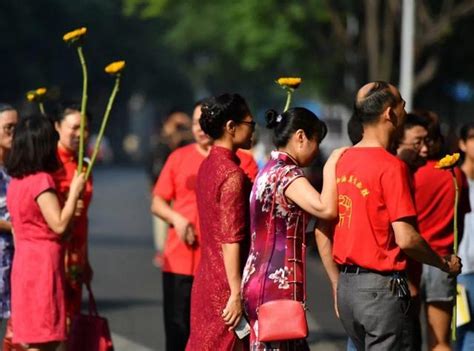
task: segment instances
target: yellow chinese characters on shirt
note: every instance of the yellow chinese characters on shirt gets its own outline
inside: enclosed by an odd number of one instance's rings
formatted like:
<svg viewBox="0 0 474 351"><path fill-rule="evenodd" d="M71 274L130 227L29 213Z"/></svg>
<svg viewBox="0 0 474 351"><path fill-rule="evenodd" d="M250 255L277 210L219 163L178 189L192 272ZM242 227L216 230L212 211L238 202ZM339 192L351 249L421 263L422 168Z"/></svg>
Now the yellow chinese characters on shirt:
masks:
<svg viewBox="0 0 474 351"><path fill-rule="evenodd" d="M346 225L349 229L351 225L352 213L352 200L349 195L338 195L339 213L339 221L338 226L342 227L342 226ZM370 194L369 190L363 184L356 176L352 175L343 175L336 179L337 184L347 183L352 185L357 188L360 192L361 196L366 197Z"/></svg>

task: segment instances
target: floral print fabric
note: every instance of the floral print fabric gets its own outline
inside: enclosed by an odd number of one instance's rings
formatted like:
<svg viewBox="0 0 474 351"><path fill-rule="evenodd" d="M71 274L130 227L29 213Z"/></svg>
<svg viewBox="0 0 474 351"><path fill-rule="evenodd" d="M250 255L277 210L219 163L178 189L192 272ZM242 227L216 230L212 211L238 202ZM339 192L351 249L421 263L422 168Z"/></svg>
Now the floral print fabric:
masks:
<svg viewBox="0 0 474 351"><path fill-rule="evenodd" d="M13 244L13 240L11 232L6 232L0 231L0 319L6 319L10 317L10 293L11 289L10 284L10 278L13 255L14 249ZM0 220L10 221L10 216L7 209L6 200L7 188L10 181L10 178L2 167L0 170Z"/></svg>
<svg viewBox="0 0 474 351"><path fill-rule="evenodd" d="M285 193L288 186L296 179L304 176L303 170L287 154L279 152L272 152L271 159L257 177L250 196L251 237L251 247L248 259L244 270L242 282L242 293L246 313L253 330L251 337L251 350L265 350L266 345L261 345L255 340L258 334L257 309L259 305L268 301L283 299L290 299L303 300L303 238L306 220L305 212L286 198ZM306 349L305 342L301 340L291 343L287 342L269 346L273 349L285 350L299 344L302 350Z"/></svg>

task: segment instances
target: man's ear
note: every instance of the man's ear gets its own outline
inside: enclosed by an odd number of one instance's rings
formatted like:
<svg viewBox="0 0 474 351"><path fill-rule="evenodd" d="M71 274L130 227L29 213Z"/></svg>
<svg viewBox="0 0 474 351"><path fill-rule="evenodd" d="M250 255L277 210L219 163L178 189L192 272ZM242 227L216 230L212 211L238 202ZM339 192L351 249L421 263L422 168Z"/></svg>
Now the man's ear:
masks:
<svg viewBox="0 0 474 351"><path fill-rule="evenodd" d="M396 114L391 106L388 106L384 111L382 115L385 120L389 121L396 127L398 124L398 119Z"/></svg>

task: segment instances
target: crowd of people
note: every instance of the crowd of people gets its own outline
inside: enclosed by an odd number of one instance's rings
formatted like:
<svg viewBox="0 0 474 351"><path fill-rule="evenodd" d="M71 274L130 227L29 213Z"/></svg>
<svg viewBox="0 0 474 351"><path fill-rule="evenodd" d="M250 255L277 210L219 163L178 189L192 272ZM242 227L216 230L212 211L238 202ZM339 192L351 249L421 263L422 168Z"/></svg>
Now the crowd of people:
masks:
<svg viewBox="0 0 474 351"><path fill-rule="evenodd" d="M335 311L348 336L348 350L421 350L423 342L432 350L473 349L473 322L457 327L457 343L451 343L453 305L456 300L456 281L463 283L469 297L473 298L472 261L474 257L470 208L474 170L474 124L461 128L459 148L464 154L462 166L451 169L438 169L434 166L446 151L438 117L434 113L426 111L405 112L405 103L397 88L389 83L379 81L364 85L357 93L348 130L353 146L334 150L324 165L322 190L318 192L306 178L304 170L316 157L327 131L326 124L308 109L296 107L280 113L270 109L266 114L267 128L272 129L275 148L265 166L258 172L249 172L243 156L250 147L255 124L252 113L244 99L239 94L226 94L209 98L197 103L193 115L192 130L196 142L177 149L169 155L153 189L152 212L170 224L163 254L163 278L166 344L166 350L309 350L306 338L269 339L258 310L267 302L293 300L305 305L307 276L305 272L306 234L309 229L315 236L319 253L333 290ZM463 234L459 251L465 266L454 252L454 222ZM426 318L426 338L422 335L421 312ZM307 225L311 217L316 217L316 228ZM456 188L459 195L455 202Z"/></svg>
<svg viewBox="0 0 474 351"><path fill-rule="evenodd" d="M88 219L87 212L92 196L92 178L86 180L83 172L77 172L77 152L79 147L81 114L77 104L64 104L51 116L33 115L20 118L15 108L7 104L0 104L0 180L1 184L0 205L2 217L0 222L2 243L0 247L1 275L0 291L1 297L2 327L5 333L1 350L54 350L65 349L73 318L80 313L83 285L90 282L92 275L87 253Z"/></svg>
<svg viewBox="0 0 474 351"><path fill-rule="evenodd" d="M159 264L162 270L164 318L167 350L309 350L304 325L292 326L296 314L284 315L288 305L276 304L279 320L267 312L272 303L285 301L296 302L303 314L306 301L306 270L306 236L309 230L313 234L334 295L334 310L347 334L349 350L421 350L423 342L420 314L425 313L427 328L426 343L431 350L474 349L474 321L459 326L457 344L451 344L452 318L457 282L463 284L469 299L474 302L474 274L473 219L470 204L474 196L474 123L461 127L459 146L464 155L462 166L438 170L434 165L446 152L437 115L426 111L405 112L404 100L395 86L379 81L363 85L355 97L353 114L349 123L349 133L354 146L334 150L324 165L322 190L318 191L306 177L304 170L317 156L328 130L326 124L307 108L295 107L281 113L271 109L266 112L266 126L272 131L275 148L266 164L259 171L250 151L256 123L245 99L238 94L224 94L196 102L190 126L194 141L172 150L162 164L152 191L151 213L167 223L167 234ZM2 350L65 350L72 319L80 312L83 285L91 283L92 275L87 248L88 228L87 213L93 190L92 180L77 170L81 115L77 105L65 105L51 117L36 115L19 118L17 111L9 104L0 104L0 319L7 328ZM455 253L455 223L462 236L458 257ZM310 218L316 218L316 225L309 226Z"/></svg>

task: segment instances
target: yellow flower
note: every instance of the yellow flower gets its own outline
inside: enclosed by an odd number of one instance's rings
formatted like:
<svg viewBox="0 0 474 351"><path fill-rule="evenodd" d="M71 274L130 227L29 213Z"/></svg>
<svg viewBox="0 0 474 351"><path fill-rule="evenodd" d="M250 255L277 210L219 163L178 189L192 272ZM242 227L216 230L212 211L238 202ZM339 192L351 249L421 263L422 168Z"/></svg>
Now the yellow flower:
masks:
<svg viewBox="0 0 474 351"><path fill-rule="evenodd" d="M458 161L460 157L460 155L459 153L455 153L451 155L447 155L440 160L439 160L435 166L435 168L442 169L447 169L454 168Z"/></svg>
<svg viewBox="0 0 474 351"><path fill-rule="evenodd" d="M67 33L63 36L63 40L68 43L71 43L75 42L83 37L87 32L87 28L83 27L69 32Z"/></svg>
<svg viewBox="0 0 474 351"><path fill-rule="evenodd" d="M42 96L46 94L47 90L46 88L40 88L36 89L36 95L38 96Z"/></svg>
<svg viewBox="0 0 474 351"><path fill-rule="evenodd" d="M31 102L35 101L37 96L36 91L31 91L27 92L26 96L28 101Z"/></svg>
<svg viewBox="0 0 474 351"><path fill-rule="evenodd" d="M302 81L302 79L298 77L282 77L277 80L277 83L284 88L289 88L294 89L298 88Z"/></svg>
<svg viewBox="0 0 474 351"><path fill-rule="evenodd" d="M110 74L113 75L120 73L124 68L125 66L125 61L116 61L106 66L105 71L105 72Z"/></svg>

